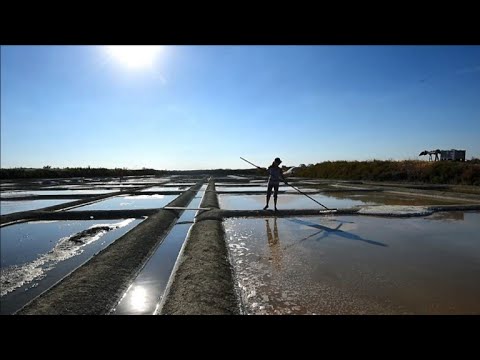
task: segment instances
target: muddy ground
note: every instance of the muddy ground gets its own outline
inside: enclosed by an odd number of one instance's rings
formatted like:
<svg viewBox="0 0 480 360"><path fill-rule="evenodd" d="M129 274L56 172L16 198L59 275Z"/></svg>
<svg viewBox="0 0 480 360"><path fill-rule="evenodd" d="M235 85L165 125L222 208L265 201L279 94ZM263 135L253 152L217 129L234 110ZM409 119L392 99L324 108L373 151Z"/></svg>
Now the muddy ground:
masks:
<svg viewBox="0 0 480 360"><path fill-rule="evenodd" d="M214 220L198 220L192 227L183 249L179 257L178 263L169 283L164 297L165 301L160 305L159 314L209 314L216 315L239 314L238 303L235 295L232 270L229 262L222 219ZM202 208L219 208L218 201L216 193L208 190L214 190L214 183L210 182L201 204Z"/></svg>

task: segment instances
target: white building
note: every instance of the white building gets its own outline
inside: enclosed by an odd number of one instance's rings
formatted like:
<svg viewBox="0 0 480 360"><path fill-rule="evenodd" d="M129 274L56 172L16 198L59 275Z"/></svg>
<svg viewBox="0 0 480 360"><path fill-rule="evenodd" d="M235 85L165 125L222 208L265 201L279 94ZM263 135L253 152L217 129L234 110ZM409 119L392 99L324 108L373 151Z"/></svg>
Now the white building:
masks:
<svg viewBox="0 0 480 360"><path fill-rule="evenodd" d="M465 161L466 155L466 150L458 150L452 149L450 150L441 150L441 160Z"/></svg>

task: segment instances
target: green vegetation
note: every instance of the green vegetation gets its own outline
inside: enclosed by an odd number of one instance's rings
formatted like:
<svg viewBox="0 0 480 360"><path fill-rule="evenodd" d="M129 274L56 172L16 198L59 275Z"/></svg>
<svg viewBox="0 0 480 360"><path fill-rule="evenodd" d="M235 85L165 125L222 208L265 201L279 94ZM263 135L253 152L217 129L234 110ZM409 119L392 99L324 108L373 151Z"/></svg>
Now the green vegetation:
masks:
<svg viewBox="0 0 480 360"><path fill-rule="evenodd" d="M480 161L474 161L463 162L443 161L431 162L410 160L408 161L386 161L375 160L371 161L344 161L324 162L306 166L302 164L297 170L295 176L315 178L353 180L384 181L418 182L432 184L449 184L480 185Z"/></svg>
<svg viewBox="0 0 480 360"><path fill-rule="evenodd" d="M64 178L87 177L110 177L135 176L156 175L158 171L152 169L130 170L118 168L114 169L100 168L89 168L91 167L83 168L79 167L75 168L51 168L50 166L46 166L42 169L22 168L14 168L0 169L0 179L26 179L49 178Z"/></svg>
<svg viewBox="0 0 480 360"><path fill-rule="evenodd" d="M304 177L330 179L380 181L413 182L431 184L480 185L480 160L463 162L441 161L434 162L420 161L386 161L375 160L371 161L344 161L324 162L306 166L302 164L295 172L295 176ZM21 179L95 177L112 177L153 175L157 176L174 175L212 175L221 176L232 175L248 175L267 176L266 171L255 169L223 169L201 170L165 170L145 169L133 170L118 168L114 169L100 168L53 168L46 166L42 169L18 168L0 169L0 179Z"/></svg>
<svg viewBox="0 0 480 360"><path fill-rule="evenodd" d="M0 179L38 179L43 178L47 179L60 178L95 177L110 177L139 176L154 175L158 176L173 175L215 175L219 176L234 175L257 175L256 169L247 169L235 170L225 169L203 170L174 170L170 171L166 170L144 169L138 170L134 170L119 168L112 169L102 168L80 168L53 168L46 166L41 169L23 168L12 168L0 169Z"/></svg>

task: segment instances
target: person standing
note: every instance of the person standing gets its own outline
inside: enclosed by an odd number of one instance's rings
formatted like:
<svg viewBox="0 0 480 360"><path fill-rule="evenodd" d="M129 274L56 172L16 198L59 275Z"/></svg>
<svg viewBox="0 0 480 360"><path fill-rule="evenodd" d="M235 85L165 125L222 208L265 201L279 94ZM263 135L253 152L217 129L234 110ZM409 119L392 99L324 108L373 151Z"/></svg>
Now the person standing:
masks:
<svg viewBox="0 0 480 360"><path fill-rule="evenodd" d="M282 169L278 166L283 162L277 156L267 170L269 175L267 191L266 200L266 206L262 209L266 211L269 207L269 203L272 193L273 189L274 204L274 208L277 212L277 205L278 193L280 181L287 183L284 177Z"/></svg>

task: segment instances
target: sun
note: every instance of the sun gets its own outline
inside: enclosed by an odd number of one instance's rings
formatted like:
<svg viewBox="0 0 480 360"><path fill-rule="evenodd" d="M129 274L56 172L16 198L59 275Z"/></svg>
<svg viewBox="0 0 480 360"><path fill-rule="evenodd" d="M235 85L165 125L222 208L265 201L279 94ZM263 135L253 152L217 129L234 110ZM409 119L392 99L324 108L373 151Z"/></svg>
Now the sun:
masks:
<svg viewBox="0 0 480 360"><path fill-rule="evenodd" d="M147 68L152 66L158 54L161 50L161 46L155 46L147 45L149 46L131 45L116 45L112 46L106 46L108 54L112 58L128 68L137 69L143 68Z"/></svg>

